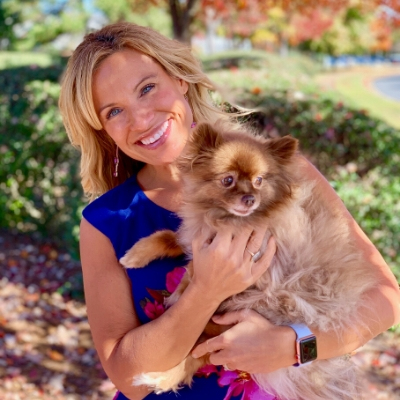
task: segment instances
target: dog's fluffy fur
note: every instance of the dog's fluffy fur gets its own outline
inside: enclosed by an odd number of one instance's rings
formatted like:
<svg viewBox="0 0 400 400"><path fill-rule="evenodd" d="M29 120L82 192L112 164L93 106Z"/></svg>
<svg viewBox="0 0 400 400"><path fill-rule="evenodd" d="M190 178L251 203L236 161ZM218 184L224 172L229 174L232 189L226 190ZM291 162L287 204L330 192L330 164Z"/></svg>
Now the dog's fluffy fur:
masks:
<svg viewBox="0 0 400 400"><path fill-rule="evenodd" d="M374 285L374 277L363 265L358 251L350 240L347 222L341 213L319 201L315 184L299 176L297 141L291 137L268 139L245 132L233 132L220 127L214 128L207 124L199 124L178 162L184 181L184 201L179 214L183 221L177 235L170 231L160 231L136 243L120 261L127 268L140 268L157 257L175 256L184 252L191 257L191 240L201 232L209 231L211 237L218 227L227 224L234 225L239 231L244 225L253 227L261 223L268 227L277 244L277 252L268 270L252 287L223 301L217 313L238 310L253 309L275 324L303 323L323 331L334 331L338 334L344 329L353 329L358 323L358 313L363 293ZM361 397L353 362L343 357L326 360L318 360L299 368L290 367L264 374L252 374L253 378L263 390L283 400L355 400ZM178 389L181 384L190 384L194 373L209 360L206 356L197 360L189 356L180 364L169 371L143 374L134 379L134 385L146 384L158 393ZM176 302L188 284L192 275L192 265L189 261L187 273L176 291L167 301L169 306Z"/></svg>

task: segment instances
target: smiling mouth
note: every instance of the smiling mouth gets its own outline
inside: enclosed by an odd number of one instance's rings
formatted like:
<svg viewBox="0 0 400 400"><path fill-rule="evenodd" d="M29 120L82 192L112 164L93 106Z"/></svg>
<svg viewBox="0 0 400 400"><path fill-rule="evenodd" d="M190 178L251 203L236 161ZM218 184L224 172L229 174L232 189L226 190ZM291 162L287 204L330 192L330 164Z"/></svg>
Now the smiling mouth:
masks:
<svg viewBox="0 0 400 400"><path fill-rule="evenodd" d="M158 141L165 133L167 129L169 124L169 120L168 120L163 123L163 125L158 130L155 134L150 137L148 137L138 141L140 143L144 145L149 145L154 143Z"/></svg>

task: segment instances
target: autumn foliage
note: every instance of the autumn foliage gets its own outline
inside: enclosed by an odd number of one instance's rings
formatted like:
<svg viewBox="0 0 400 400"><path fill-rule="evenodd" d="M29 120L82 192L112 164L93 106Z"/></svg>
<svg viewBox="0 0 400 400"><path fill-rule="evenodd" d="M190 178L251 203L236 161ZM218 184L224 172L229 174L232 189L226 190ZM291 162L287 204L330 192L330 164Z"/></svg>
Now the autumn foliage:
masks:
<svg viewBox="0 0 400 400"><path fill-rule="evenodd" d="M293 17L291 21L293 28L293 33L290 38L291 44L295 46L305 41L310 40L321 37L323 33L329 29L333 24L336 13L331 13L329 14L318 8L317 8L305 14L296 13Z"/></svg>
<svg viewBox="0 0 400 400"><path fill-rule="evenodd" d="M252 39L256 36L257 40L274 42L277 46L284 41L296 46L304 42L321 38L325 32L329 31L337 18L342 18L347 9L356 9L368 22L365 27L374 37L371 43L370 50L375 51L387 51L391 45L390 37L393 29L400 27L400 1L396 0L130 0L133 9L143 12L150 5L167 8L171 16L174 36L178 40L189 42L195 25L197 30L202 27L206 31L218 25L223 36L241 39L247 38ZM272 10L280 10L284 18L275 23ZM269 48L264 42L265 48Z"/></svg>

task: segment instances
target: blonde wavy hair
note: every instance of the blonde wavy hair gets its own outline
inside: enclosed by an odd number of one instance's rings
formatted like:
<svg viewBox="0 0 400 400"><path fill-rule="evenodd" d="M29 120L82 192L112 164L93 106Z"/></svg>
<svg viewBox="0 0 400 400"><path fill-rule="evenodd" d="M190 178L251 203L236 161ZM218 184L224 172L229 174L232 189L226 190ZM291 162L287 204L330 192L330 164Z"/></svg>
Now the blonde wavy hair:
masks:
<svg viewBox="0 0 400 400"><path fill-rule="evenodd" d="M118 177L113 177L113 163L116 147L113 141L103 129L94 107L92 89L92 81L94 73L108 56L124 49L133 49L153 58L172 76L182 79L188 83L187 97L193 113L194 121L206 121L212 123L219 119L231 120L230 116L213 105L210 96L210 91L214 90L214 86L202 70L200 64L192 54L190 48L185 44L172 40L149 28L129 23L115 23L107 26L93 33L86 35L83 41L76 49L70 58L62 80L59 106L65 127L71 143L81 151L81 181L84 192L92 199L102 194L121 183L138 171L142 165L121 152L119 154L120 162L119 166Z"/></svg>

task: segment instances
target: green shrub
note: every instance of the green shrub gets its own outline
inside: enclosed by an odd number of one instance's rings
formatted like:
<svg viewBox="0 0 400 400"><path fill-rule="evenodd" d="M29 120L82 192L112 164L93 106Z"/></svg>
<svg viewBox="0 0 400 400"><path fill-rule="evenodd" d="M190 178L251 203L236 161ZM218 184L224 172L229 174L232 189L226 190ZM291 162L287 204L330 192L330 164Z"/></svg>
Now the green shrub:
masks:
<svg viewBox="0 0 400 400"><path fill-rule="evenodd" d="M354 172L347 169L339 170L335 176L332 185L344 202L351 213L359 223L361 227L368 235L381 252L387 262L391 265L394 272L400 283L400 247L399 243L400 233L400 182L399 175L393 176L391 170L384 166L378 166L371 170L361 178ZM396 161L399 162L399 156Z"/></svg>
<svg viewBox="0 0 400 400"><path fill-rule="evenodd" d="M0 86L4 89L0 96L0 112L2 119L0 126L0 152L1 156L0 171L0 226L16 229L25 232L38 232L69 249L76 256L77 246L76 234L79 221L79 214L83 201L78 173L79 165L79 154L69 143L57 106L59 91L58 79L63 69L61 65L47 68L22 67L0 71Z"/></svg>

